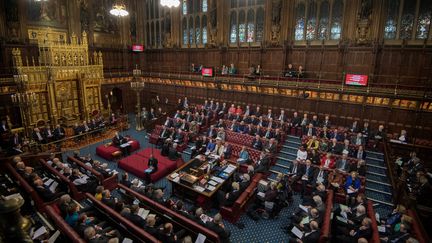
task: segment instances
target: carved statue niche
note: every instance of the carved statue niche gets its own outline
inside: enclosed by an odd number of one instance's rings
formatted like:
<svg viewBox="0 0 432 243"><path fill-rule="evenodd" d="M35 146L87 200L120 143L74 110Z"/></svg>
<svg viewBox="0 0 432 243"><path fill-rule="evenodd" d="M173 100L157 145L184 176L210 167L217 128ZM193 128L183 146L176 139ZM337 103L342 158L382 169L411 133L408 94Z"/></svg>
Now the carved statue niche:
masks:
<svg viewBox="0 0 432 243"><path fill-rule="evenodd" d="M272 17L271 15L272 20L272 24L271 31L272 31L271 38L271 42L274 44L278 43L280 38L280 16L282 5L282 1L280 0L273 0L272 3Z"/></svg>
<svg viewBox="0 0 432 243"><path fill-rule="evenodd" d="M85 31L89 31L89 27L90 19L88 8L88 4L87 0L82 0L80 3L80 14L81 30Z"/></svg>
<svg viewBox="0 0 432 243"><path fill-rule="evenodd" d="M163 28L164 36L164 47L166 47L168 48L172 46L171 35L171 15L169 10L167 11L166 12L164 18L164 24Z"/></svg>
<svg viewBox="0 0 432 243"><path fill-rule="evenodd" d="M356 40L357 44L366 44L371 41L370 40L370 29L371 21L372 5L372 1L370 0L362 0L358 15L357 22L357 31Z"/></svg>
<svg viewBox="0 0 432 243"><path fill-rule="evenodd" d="M210 32L210 37L209 46L214 46L216 45L217 27L217 1L215 0L211 0L210 17L210 29L209 34Z"/></svg>

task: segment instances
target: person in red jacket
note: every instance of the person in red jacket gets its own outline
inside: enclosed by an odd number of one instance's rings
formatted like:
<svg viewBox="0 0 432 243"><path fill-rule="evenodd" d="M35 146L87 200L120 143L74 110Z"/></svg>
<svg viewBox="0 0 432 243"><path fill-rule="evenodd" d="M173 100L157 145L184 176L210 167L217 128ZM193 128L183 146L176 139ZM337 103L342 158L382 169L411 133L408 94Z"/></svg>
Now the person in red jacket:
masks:
<svg viewBox="0 0 432 243"><path fill-rule="evenodd" d="M243 112L240 105L238 105L236 111L234 112L238 115L242 115Z"/></svg>
<svg viewBox="0 0 432 243"><path fill-rule="evenodd" d="M325 167L326 168L334 169L335 167L335 159L333 158L331 153L327 153L326 156L324 156L321 160L321 166Z"/></svg>

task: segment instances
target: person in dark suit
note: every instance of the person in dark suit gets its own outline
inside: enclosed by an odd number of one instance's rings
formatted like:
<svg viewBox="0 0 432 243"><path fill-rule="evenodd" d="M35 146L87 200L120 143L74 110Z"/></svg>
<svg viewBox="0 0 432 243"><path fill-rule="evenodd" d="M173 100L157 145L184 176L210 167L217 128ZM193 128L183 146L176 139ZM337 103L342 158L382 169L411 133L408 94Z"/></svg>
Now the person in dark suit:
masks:
<svg viewBox="0 0 432 243"><path fill-rule="evenodd" d="M314 168L310 160L306 160L306 162L303 170L303 174L301 175L302 185L301 196L303 197L305 193L307 184L308 185L312 185L312 184L314 177Z"/></svg>
<svg viewBox="0 0 432 243"><path fill-rule="evenodd" d="M217 136L217 131L214 126L215 125L211 125L208 131L207 132L206 136L210 138L216 138Z"/></svg>
<svg viewBox="0 0 432 243"><path fill-rule="evenodd" d="M316 136L316 129L314 125L312 124L314 123L309 123L309 124L306 128L306 125L303 129L303 135L311 137L309 136Z"/></svg>
<svg viewBox="0 0 432 243"><path fill-rule="evenodd" d="M269 168L270 160L270 159L265 151L262 151L260 155L260 157L257 162L256 160L255 167L255 173L260 173L267 172Z"/></svg>
<svg viewBox="0 0 432 243"><path fill-rule="evenodd" d="M342 171L347 172L348 172L349 167L350 169L350 164L348 160L348 155L347 153L343 153L341 158L336 162L336 167L334 168Z"/></svg>
<svg viewBox="0 0 432 243"><path fill-rule="evenodd" d="M128 140L128 139L124 137L117 132L116 131L114 138L113 136L112 141L113 145L121 149L122 152L125 156L130 154L129 150L130 146L121 147L121 145L127 142Z"/></svg>
<svg viewBox="0 0 432 243"><path fill-rule="evenodd" d="M367 155L366 152L366 150L365 152L363 146L359 146L356 152L355 153L354 157L358 159L365 160Z"/></svg>
<svg viewBox="0 0 432 243"><path fill-rule="evenodd" d="M399 231L392 231L389 236L381 238L381 241L384 242L398 243L402 243L406 242L407 239L410 238L410 232L409 234L410 228L409 224L402 222L401 224L400 222L400 227Z"/></svg>
<svg viewBox="0 0 432 243"><path fill-rule="evenodd" d="M232 206L237 199L240 195L241 194L239 182L233 182L231 186L232 188L231 192L225 193L223 191L219 191L218 194L218 198L219 206Z"/></svg>
<svg viewBox="0 0 432 243"><path fill-rule="evenodd" d="M64 128L61 127L60 124L58 124L55 129L53 133L54 133L54 139L56 140L60 140L64 138L65 138L65 132Z"/></svg>
<svg viewBox="0 0 432 243"><path fill-rule="evenodd" d="M170 160L175 161L182 156L178 153L177 148L178 144L177 143L173 143L172 146L169 147L168 153L168 157Z"/></svg>
<svg viewBox="0 0 432 243"><path fill-rule="evenodd" d="M144 228L146 226L146 222L142 217L138 215L139 207L137 204L135 204L130 207L130 214L127 215L126 218L136 225L140 227L140 228Z"/></svg>
<svg viewBox="0 0 432 243"><path fill-rule="evenodd" d="M361 222L360 226L354 228L347 232L346 231L341 233L336 236L336 239L340 242L357 242L359 238L363 238L369 241L372 237L371 220L370 218L364 217Z"/></svg>
<svg viewBox="0 0 432 243"><path fill-rule="evenodd" d="M155 227L156 221L156 220L154 216L152 215L148 215L146 219L146 224L144 228L146 232L147 232L152 235L152 236L157 237L159 236L159 232L156 226Z"/></svg>
<svg viewBox="0 0 432 243"><path fill-rule="evenodd" d="M148 162L148 169L145 170L145 179L147 183L147 184L151 183L151 177L150 175L154 173L158 170L158 160L153 156L155 155L151 154L149 159Z"/></svg>
<svg viewBox="0 0 432 243"><path fill-rule="evenodd" d="M328 183L328 171L322 166L320 166L319 169L315 170L312 181L312 187L315 188L317 187L317 185L321 184L326 186Z"/></svg>
<svg viewBox="0 0 432 243"><path fill-rule="evenodd" d="M341 145L342 144L337 143L337 139L333 138L332 140L331 138L331 142L329 146L328 147L328 152L335 154L341 154L343 149Z"/></svg>
<svg viewBox="0 0 432 243"><path fill-rule="evenodd" d="M122 175L120 182L120 184L122 184L126 186L127 187L131 187L132 183L129 181L129 177L127 172L124 172Z"/></svg>
<svg viewBox="0 0 432 243"><path fill-rule="evenodd" d="M10 141L10 143L11 147L15 147L22 144L23 140L22 142L22 139L16 131L11 138Z"/></svg>
<svg viewBox="0 0 432 243"><path fill-rule="evenodd" d="M117 201L117 198L112 197L111 194L109 190L104 190L102 193L102 198L101 202L105 204L111 208L114 209L116 205Z"/></svg>
<svg viewBox="0 0 432 243"><path fill-rule="evenodd" d="M10 129L8 125L7 124L6 120L2 120L0 127L0 135L10 132Z"/></svg>
<svg viewBox="0 0 432 243"><path fill-rule="evenodd" d="M310 221L309 225L310 231L304 232L303 231L303 235L301 239L297 239L291 238L289 240L290 243L315 243L319 241L320 233L319 227L318 226L318 222L314 221Z"/></svg>
<svg viewBox="0 0 432 243"><path fill-rule="evenodd" d="M263 146L262 142L261 141L261 137L258 135L256 135L252 142L252 146L253 148L258 150L262 150Z"/></svg>
<svg viewBox="0 0 432 243"><path fill-rule="evenodd" d="M41 178L36 178L34 182L33 183L37 192L44 200L45 201L51 201L59 197L65 193L55 193L50 190L49 187L45 186Z"/></svg>
<svg viewBox="0 0 432 243"><path fill-rule="evenodd" d="M225 227L222 221L222 217L219 213L214 216L213 221L210 221L206 223L207 227L218 235L221 241L221 243L229 243L230 241L229 236L230 238L231 233L229 230L225 229Z"/></svg>
<svg viewBox="0 0 432 243"><path fill-rule="evenodd" d="M40 132L39 128L34 128L32 135L33 140L37 142L38 143L42 144L46 143L46 141L45 137L44 137L42 132Z"/></svg>

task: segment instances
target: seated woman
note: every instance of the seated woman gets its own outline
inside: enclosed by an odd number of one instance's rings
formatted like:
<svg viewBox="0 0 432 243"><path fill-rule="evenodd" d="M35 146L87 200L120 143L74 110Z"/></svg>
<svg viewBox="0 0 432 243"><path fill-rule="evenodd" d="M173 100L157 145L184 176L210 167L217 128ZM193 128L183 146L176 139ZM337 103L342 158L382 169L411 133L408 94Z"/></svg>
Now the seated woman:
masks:
<svg viewBox="0 0 432 243"><path fill-rule="evenodd" d="M242 148L240 152L239 153L239 158L237 159L237 163L242 164L249 162L250 158L248 151L246 150L246 146L242 146Z"/></svg>
<svg viewBox="0 0 432 243"><path fill-rule="evenodd" d="M347 205L351 205L355 203L355 199L358 193L361 186L361 182L359 178L358 177L358 173L354 171L350 173L350 174L347 178L345 184L345 188L347 196Z"/></svg>

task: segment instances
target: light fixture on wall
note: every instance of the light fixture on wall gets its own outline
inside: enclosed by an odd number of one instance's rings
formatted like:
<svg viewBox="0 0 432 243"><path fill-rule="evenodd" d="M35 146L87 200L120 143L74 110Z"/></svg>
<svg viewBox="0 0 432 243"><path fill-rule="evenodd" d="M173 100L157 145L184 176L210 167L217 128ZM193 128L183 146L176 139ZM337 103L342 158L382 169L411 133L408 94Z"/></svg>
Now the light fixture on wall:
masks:
<svg viewBox="0 0 432 243"><path fill-rule="evenodd" d="M161 0L160 3L163 7L167 7L169 8L174 7L178 7L180 4L180 0Z"/></svg>
<svg viewBox="0 0 432 243"><path fill-rule="evenodd" d="M113 5L112 9L110 10L110 14L119 17L123 17L129 15L129 13L126 9L126 7L123 1L116 1Z"/></svg>

